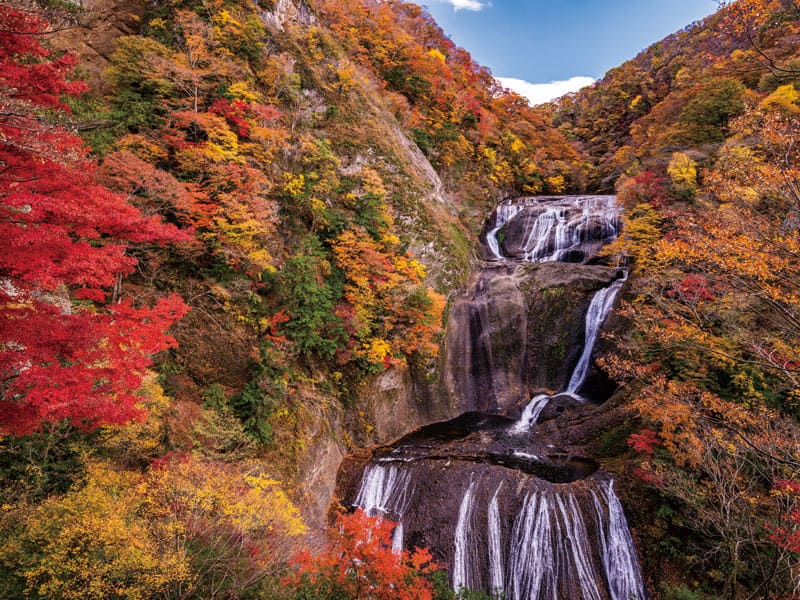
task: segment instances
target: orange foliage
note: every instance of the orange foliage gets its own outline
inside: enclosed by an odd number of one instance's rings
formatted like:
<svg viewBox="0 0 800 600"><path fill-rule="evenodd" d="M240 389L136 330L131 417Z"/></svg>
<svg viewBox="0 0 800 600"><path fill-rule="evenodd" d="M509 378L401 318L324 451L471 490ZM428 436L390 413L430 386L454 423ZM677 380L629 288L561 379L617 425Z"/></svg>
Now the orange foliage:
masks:
<svg viewBox="0 0 800 600"><path fill-rule="evenodd" d="M369 517L359 508L354 514L338 516L335 526L330 529L328 546L316 556L306 552L297 555L294 560L298 571L286 581L295 588L311 590L324 590L327 597L339 597L354 600L431 600L433 596L432 583L425 577L438 568L432 561L431 553L426 549L393 553L391 540L394 523L377 517Z"/></svg>

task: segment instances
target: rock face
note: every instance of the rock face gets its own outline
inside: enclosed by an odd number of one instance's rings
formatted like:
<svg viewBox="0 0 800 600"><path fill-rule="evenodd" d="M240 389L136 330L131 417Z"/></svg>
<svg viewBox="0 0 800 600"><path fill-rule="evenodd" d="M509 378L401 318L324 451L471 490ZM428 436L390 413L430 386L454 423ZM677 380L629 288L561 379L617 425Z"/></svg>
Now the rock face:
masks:
<svg viewBox="0 0 800 600"><path fill-rule="evenodd" d="M592 459L578 455L558 442L573 439L577 430L583 438L590 433L592 418L601 408L591 404L574 405L555 399L541 426L530 430L505 417L471 412L451 421L426 427L374 452L365 469L363 457L348 459L340 477L340 494L369 511L387 516L400 524L395 531L395 547L431 547L436 560L450 567L453 586L495 591L517 600L537 598L594 599L645 597L634 546L613 487L613 481ZM562 437L562 428L572 432Z"/></svg>
<svg viewBox="0 0 800 600"><path fill-rule="evenodd" d="M450 314L445 342L441 392L444 401L454 414L467 411L512 412L538 391L554 392L565 388L583 347L585 315L593 294L619 277L619 269L596 265L571 265L553 262L549 263L501 263L482 270L472 278L468 292L455 300Z"/></svg>
<svg viewBox="0 0 800 600"><path fill-rule="evenodd" d="M78 55L80 67L79 76L88 83L93 90L101 93L105 92L102 75L116 46L118 37L137 34L148 5L146 0L82 0L81 5L80 25L66 28L56 33L51 40L52 45L58 49L74 52Z"/></svg>

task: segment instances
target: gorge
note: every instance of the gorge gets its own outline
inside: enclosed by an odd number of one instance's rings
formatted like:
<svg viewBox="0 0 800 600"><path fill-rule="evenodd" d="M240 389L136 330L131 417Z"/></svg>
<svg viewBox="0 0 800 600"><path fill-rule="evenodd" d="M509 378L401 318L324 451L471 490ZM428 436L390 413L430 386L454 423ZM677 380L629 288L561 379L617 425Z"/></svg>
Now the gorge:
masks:
<svg viewBox="0 0 800 600"><path fill-rule="evenodd" d="M366 466L356 458L346 459L340 474L341 495L350 505L396 521L393 545L396 552L405 547L429 547L449 571L453 589L476 589L514 600L545 598L633 599L647 597L636 553L620 502L614 492L614 479L580 450L588 429L577 424L599 414L610 390L587 381L598 334L627 278L623 269L603 264L597 250L618 235L622 222L613 196L523 198L500 204L487 222L481 237L486 258L483 268L472 277L468 291L454 302L445 343L443 395L463 413L454 419L424 427L388 445L374 449Z"/></svg>

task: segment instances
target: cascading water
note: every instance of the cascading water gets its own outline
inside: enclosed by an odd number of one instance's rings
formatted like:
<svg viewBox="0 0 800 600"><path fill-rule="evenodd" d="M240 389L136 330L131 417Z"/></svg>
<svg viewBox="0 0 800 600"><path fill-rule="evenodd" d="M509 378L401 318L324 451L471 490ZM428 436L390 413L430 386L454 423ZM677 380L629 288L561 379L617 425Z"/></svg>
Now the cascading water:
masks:
<svg viewBox="0 0 800 600"><path fill-rule="evenodd" d="M454 560L452 572L453 585L454 589L474 589L479 587L479 583L474 575L476 571L471 563L477 558L477 553L473 547L472 525L474 508L474 496L475 482L471 482L461 501L455 533L454 548Z"/></svg>
<svg viewBox="0 0 800 600"><path fill-rule="evenodd" d="M536 424L541 413L550 401L551 396L546 394L540 394L531 399L526 407L517 423L512 428L513 433L523 433L527 431Z"/></svg>
<svg viewBox="0 0 800 600"><path fill-rule="evenodd" d="M594 296L587 312L585 326L585 342L583 351L574 370L567 387L566 393L577 396L579 390L584 383L589 366L591 357L601 326L611 310L617 295L627 278L627 274L622 278L617 280L608 287L601 290Z"/></svg>
<svg viewBox="0 0 800 600"><path fill-rule="evenodd" d="M582 262L598 248L617 237L620 227L619 210L614 196L577 196L573 197L540 197L520 199L511 204L507 202L498 206L494 214L493 226L486 230L485 237L488 256L491 260L512 259L539 262L559 261L572 262ZM505 233L502 244L498 237L501 231Z"/></svg>
<svg viewBox="0 0 800 600"><path fill-rule="evenodd" d="M495 492L489 504L487 516L489 560L489 590L493 595L502 596L504 589L504 577L502 533L498 499L498 495L502 486L502 483Z"/></svg>
<svg viewBox="0 0 800 600"><path fill-rule="evenodd" d="M486 239L486 243L492 260L501 260L503 256L500 249L500 245L497 236L499 231L504 227L507 222L515 216L522 210L523 206L515 204L504 203L497 207L495 213L495 221L494 226L491 230L487 232Z"/></svg>
<svg viewBox="0 0 800 600"><path fill-rule="evenodd" d="M411 472L394 465L386 465L378 464L369 466L365 469L359 492L353 504L363 509L368 515L391 518L396 524L393 534L393 549L396 553L403 550L403 516L411 501L413 492Z"/></svg>
<svg viewBox="0 0 800 600"><path fill-rule="evenodd" d="M617 268L593 264L599 247L618 236L621 221L614 197L587 196L554 198L528 198L500 204L482 234L489 263L469 292L468 329L471 341L461 387L493 395L496 413L504 410L499 400L510 386L495 386L495 381L517 382L509 373L527 361L506 358L521 331L519 355L524 356L542 345L538 337L530 347L532 323L516 325L523 311L498 305L497 297L486 296L494 284L508 286L521 277L538 277L557 291L574 284L582 303L575 306L573 322L583 315L582 330L572 328L573 350L563 354L564 365L576 364L545 389L562 389L561 395L534 394L518 421L500 414L468 413L451 421L431 425L377 450L364 472L353 505L397 521L394 544L395 551L406 545L430 547L438 561L449 566L453 589L480 589L509 600L643 600L646 595L633 541L611 477L592 460L575 456L559 435L560 427L533 427L540 421L566 419L593 409L593 379L589 379L592 353L602 327L626 279ZM500 335L493 328L500 318L510 319L515 333ZM468 377L489 376L485 385L472 385ZM563 291L545 296L557 302ZM565 307L554 305L551 310L564 313Z"/></svg>
<svg viewBox="0 0 800 600"><path fill-rule="evenodd" d="M593 492L594 507L597 519L603 563L610 593L613 599L628 599L645 598L646 594L642 581L642 576L632 539L622 507L613 489L613 480L601 485L600 494ZM605 513L602 506L606 507Z"/></svg>

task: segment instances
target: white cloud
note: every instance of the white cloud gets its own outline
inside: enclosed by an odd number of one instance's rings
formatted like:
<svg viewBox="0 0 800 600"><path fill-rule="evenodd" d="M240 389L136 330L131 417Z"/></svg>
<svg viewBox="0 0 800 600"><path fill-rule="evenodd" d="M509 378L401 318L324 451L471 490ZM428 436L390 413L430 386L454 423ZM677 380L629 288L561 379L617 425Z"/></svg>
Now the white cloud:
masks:
<svg viewBox="0 0 800 600"><path fill-rule="evenodd" d="M529 100L532 106L548 102L568 93L576 91L581 88L590 85L595 81L593 78L584 76L575 76L565 80L557 81L553 81L549 83L533 83L523 80L514 78L500 77L496 78L504 87L516 92Z"/></svg>
<svg viewBox="0 0 800 600"><path fill-rule="evenodd" d="M455 11L462 10L479 11L491 5L488 3L484 3L479 0L438 0L452 5Z"/></svg>

